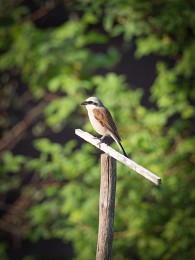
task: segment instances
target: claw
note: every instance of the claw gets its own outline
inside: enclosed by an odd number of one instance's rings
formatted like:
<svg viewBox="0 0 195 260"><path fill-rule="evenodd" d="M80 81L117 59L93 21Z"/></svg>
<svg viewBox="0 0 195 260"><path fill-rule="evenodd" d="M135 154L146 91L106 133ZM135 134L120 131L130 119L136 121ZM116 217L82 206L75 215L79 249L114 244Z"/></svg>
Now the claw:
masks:
<svg viewBox="0 0 195 260"><path fill-rule="evenodd" d="M101 138L100 140L101 141L96 144L99 146L99 149L102 142Z"/></svg>
<svg viewBox="0 0 195 260"><path fill-rule="evenodd" d="M95 137L93 135L93 139L99 139L101 138Z"/></svg>
<svg viewBox="0 0 195 260"><path fill-rule="evenodd" d="M100 145L102 142L102 138L94 137L93 138L93 139L97 139L101 141L96 144L99 146L100 149Z"/></svg>
<svg viewBox="0 0 195 260"><path fill-rule="evenodd" d="M101 138L97 138L101 141L96 145L98 145L100 149L100 146L106 136L105 134L104 136L102 136Z"/></svg>

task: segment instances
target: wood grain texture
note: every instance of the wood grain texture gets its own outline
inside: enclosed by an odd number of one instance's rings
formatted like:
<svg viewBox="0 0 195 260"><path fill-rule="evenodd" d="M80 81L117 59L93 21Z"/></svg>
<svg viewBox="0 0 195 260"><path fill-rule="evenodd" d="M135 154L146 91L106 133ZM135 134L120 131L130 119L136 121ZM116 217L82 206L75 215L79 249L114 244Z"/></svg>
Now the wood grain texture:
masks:
<svg viewBox="0 0 195 260"><path fill-rule="evenodd" d="M112 245L114 234L114 215L115 203L116 181L116 160L108 155L103 153L101 156L101 175L100 190L99 213L99 221L98 236L96 256L96 260L107 260L111 259Z"/></svg>

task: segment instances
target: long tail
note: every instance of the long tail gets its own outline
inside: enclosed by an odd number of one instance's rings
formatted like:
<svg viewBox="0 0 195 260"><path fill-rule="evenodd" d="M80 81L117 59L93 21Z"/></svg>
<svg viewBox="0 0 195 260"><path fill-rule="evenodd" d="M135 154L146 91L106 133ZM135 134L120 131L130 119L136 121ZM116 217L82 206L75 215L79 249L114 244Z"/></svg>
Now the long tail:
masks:
<svg viewBox="0 0 195 260"><path fill-rule="evenodd" d="M112 137L115 141L119 147L122 151L124 156L128 157L127 156L127 155L120 141L119 139L118 141L118 138L112 134L111 137L112 135Z"/></svg>
<svg viewBox="0 0 195 260"><path fill-rule="evenodd" d="M122 151L124 156L127 157L127 155L121 143L119 143L119 145Z"/></svg>

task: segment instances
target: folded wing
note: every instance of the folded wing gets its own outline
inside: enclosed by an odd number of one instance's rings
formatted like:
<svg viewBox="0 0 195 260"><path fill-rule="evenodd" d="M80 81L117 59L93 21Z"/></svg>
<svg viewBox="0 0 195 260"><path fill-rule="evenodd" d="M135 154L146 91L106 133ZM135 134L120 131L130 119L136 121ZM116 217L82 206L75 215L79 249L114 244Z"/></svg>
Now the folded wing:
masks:
<svg viewBox="0 0 195 260"><path fill-rule="evenodd" d="M94 115L95 118L100 122L103 127L105 127L118 138L119 141L121 141L121 140L118 133L117 129L110 112L104 107L100 107L102 108L95 108L93 109Z"/></svg>

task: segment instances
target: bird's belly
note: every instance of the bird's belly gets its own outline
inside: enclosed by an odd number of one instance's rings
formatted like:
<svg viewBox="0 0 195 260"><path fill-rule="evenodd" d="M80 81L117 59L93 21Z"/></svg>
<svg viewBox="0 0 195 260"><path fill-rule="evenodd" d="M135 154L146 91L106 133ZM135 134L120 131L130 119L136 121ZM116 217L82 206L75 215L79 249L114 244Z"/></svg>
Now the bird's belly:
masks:
<svg viewBox="0 0 195 260"><path fill-rule="evenodd" d="M106 128L101 125L101 123L99 123L99 121L94 117L93 112L88 111L89 118L92 125L95 130L98 134L103 135L107 134L107 132Z"/></svg>

